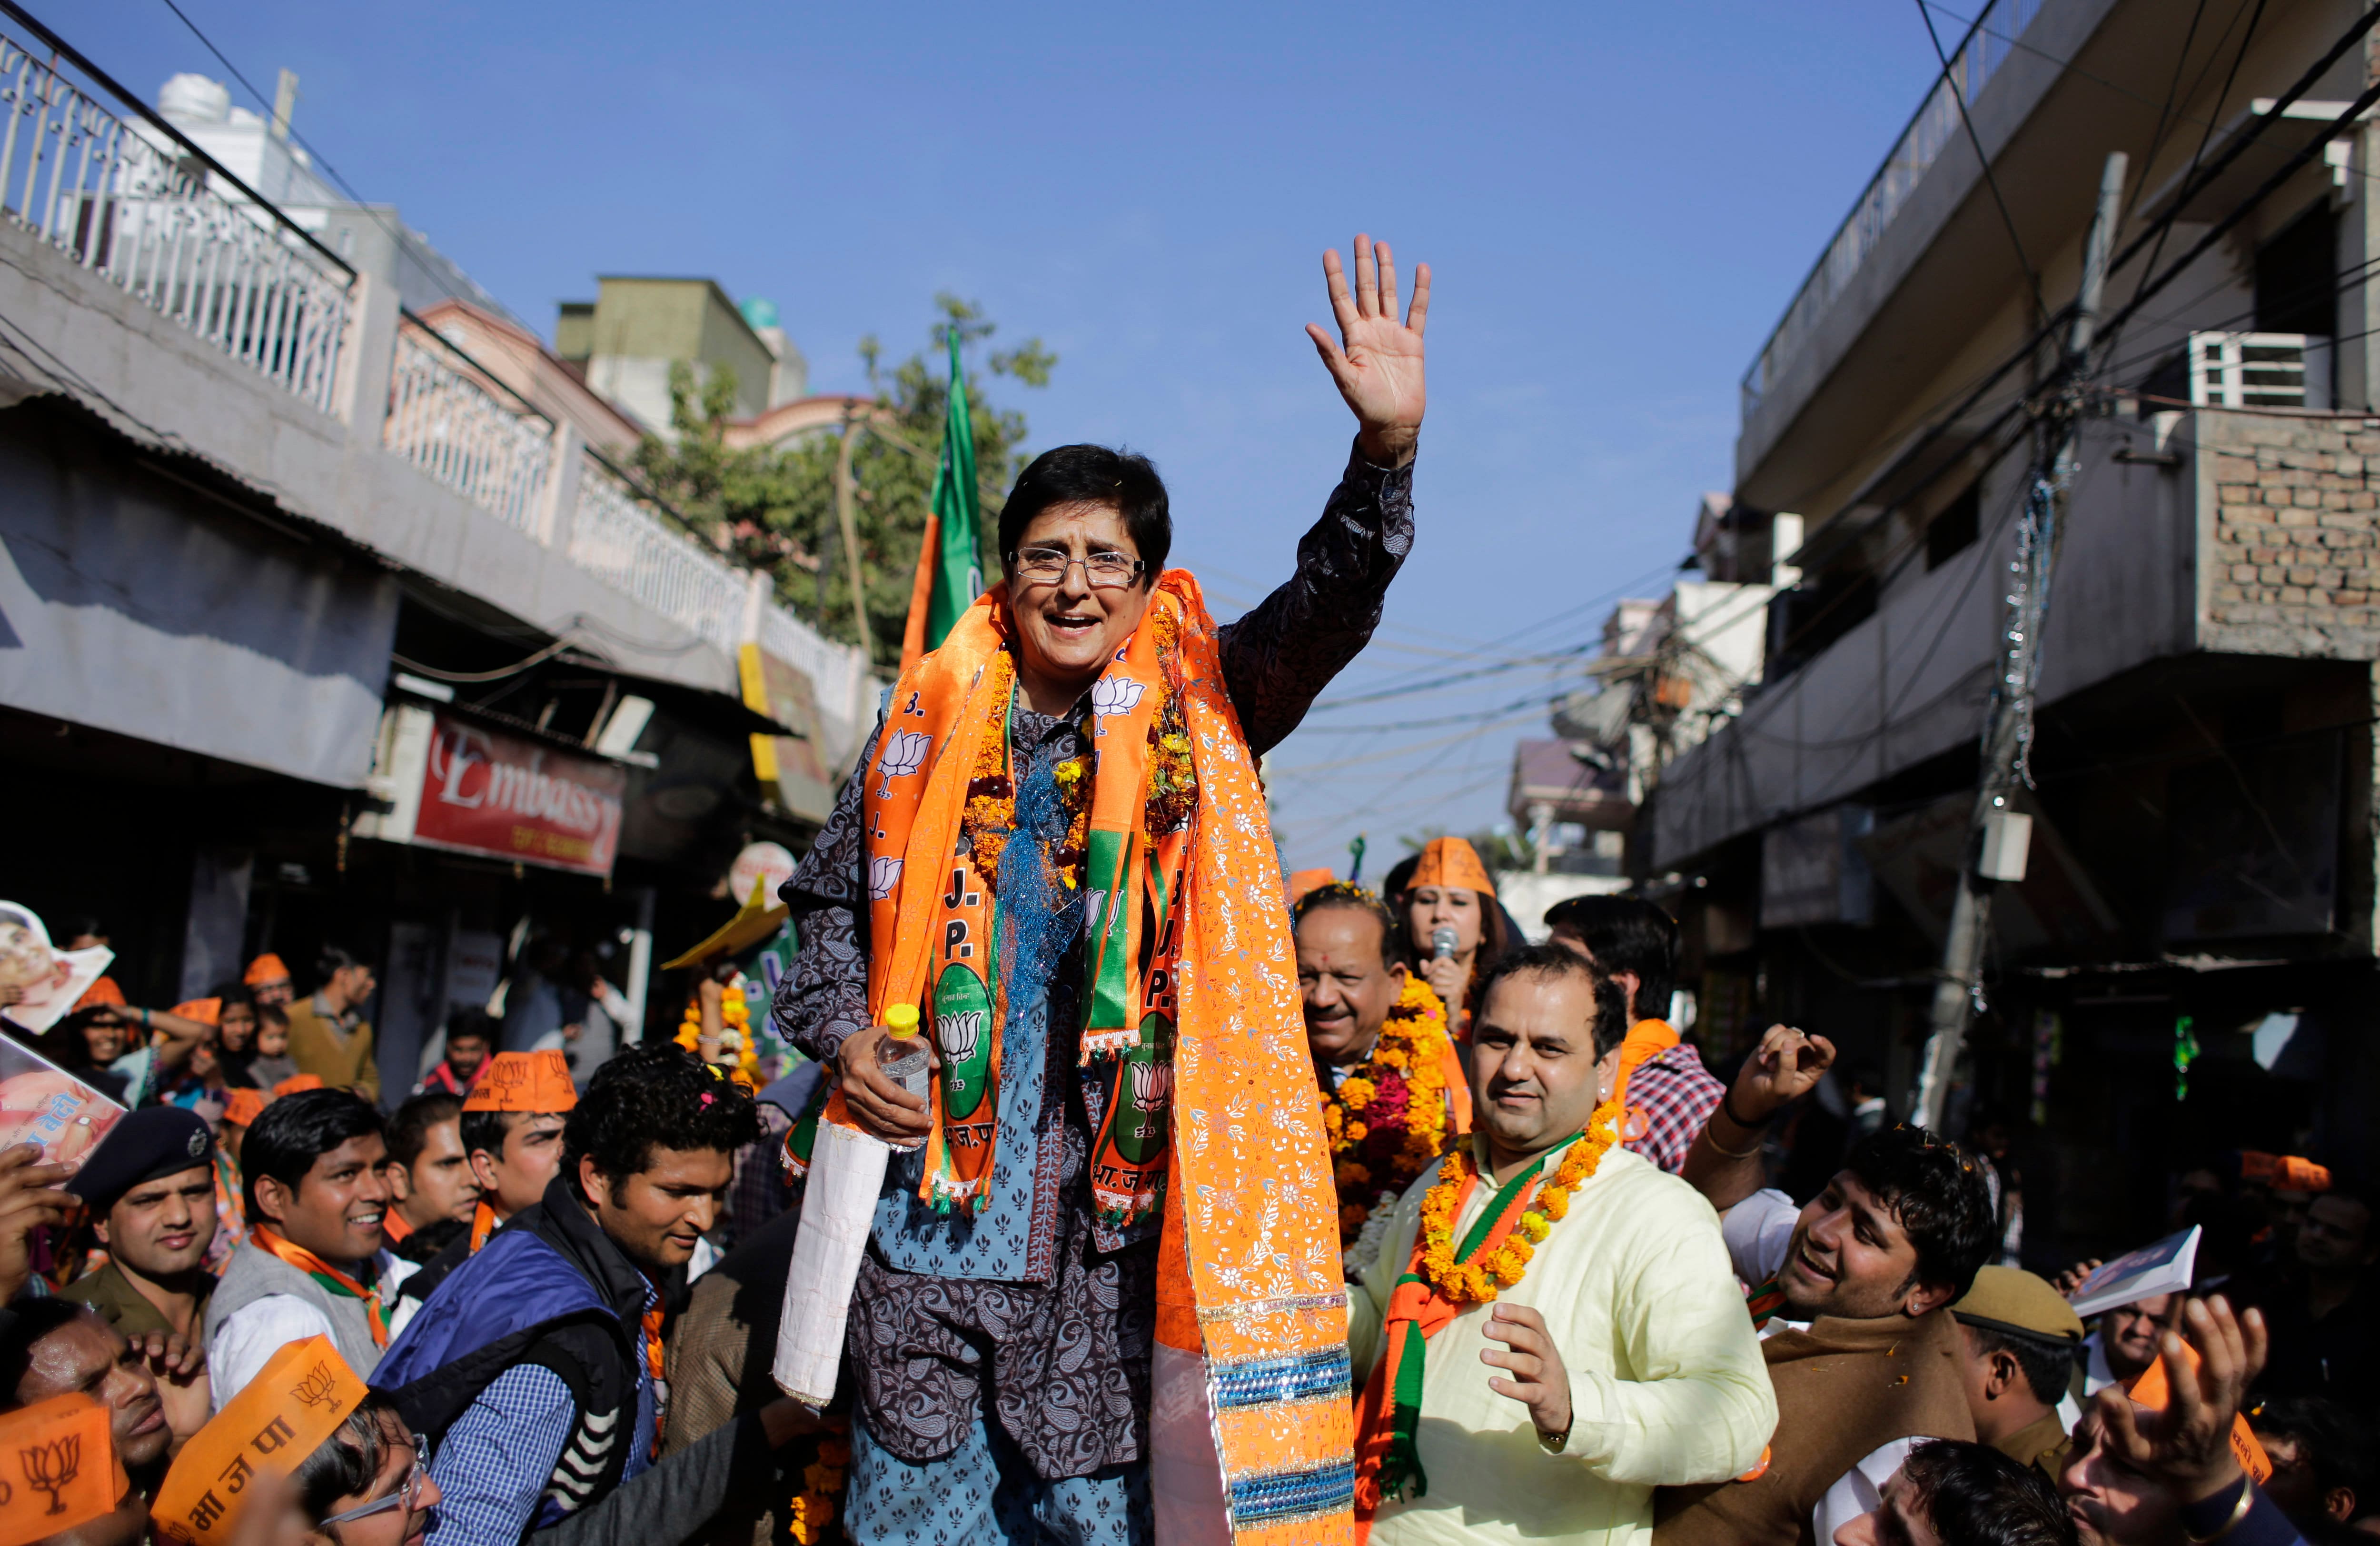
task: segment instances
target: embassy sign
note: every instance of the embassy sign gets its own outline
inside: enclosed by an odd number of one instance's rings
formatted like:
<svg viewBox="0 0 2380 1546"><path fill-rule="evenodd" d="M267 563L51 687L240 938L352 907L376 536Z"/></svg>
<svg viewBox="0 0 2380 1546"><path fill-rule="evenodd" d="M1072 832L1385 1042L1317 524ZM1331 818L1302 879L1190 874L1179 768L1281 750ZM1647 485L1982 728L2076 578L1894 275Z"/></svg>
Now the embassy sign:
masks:
<svg viewBox="0 0 2380 1546"><path fill-rule="evenodd" d="M616 856L627 781L623 767L461 722L433 710L393 705L383 717L371 789L390 809L365 814L355 826L359 835L514 861L588 875L610 876Z"/></svg>

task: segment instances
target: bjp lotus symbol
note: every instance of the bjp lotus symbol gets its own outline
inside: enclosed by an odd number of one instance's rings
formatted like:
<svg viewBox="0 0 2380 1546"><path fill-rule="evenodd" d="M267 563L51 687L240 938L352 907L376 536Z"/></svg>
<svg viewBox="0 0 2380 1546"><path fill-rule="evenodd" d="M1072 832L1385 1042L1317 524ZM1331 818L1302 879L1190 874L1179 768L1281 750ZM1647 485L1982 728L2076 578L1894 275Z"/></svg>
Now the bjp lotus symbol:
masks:
<svg viewBox="0 0 2380 1546"><path fill-rule="evenodd" d="M890 898L898 883L904 863L902 859L880 855L869 860L869 889L872 901Z"/></svg>
<svg viewBox="0 0 2380 1546"><path fill-rule="evenodd" d="M896 731L886 741L880 761L880 783L879 799L890 797L890 781L917 773L922 766L930 746L931 736L924 732Z"/></svg>
<svg viewBox="0 0 2380 1546"><path fill-rule="evenodd" d="M1102 717L1127 713L1135 708L1145 691L1146 684L1128 677L1104 676L1093 685L1092 699L1095 713Z"/></svg>
<svg viewBox="0 0 2380 1546"><path fill-rule="evenodd" d="M67 1512L61 1494L79 1475L81 1435L70 1434L23 1448L19 1455L24 1478L34 1490L50 1493L51 1505L44 1513L54 1515Z"/></svg>
<svg viewBox="0 0 2380 1546"><path fill-rule="evenodd" d="M1135 1106L1143 1113L1152 1113L1161 1108L1169 1099L1173 1081L1173 1071L1172 1065L1135 1061L1130 1066L1132 1096Z"/></svg>
<svg viewBox="0 0 2380 1546"><path fill-rule="evenodd" d="M982 1033L984 1016L979 1010L937 1016L936 1035L946 1063L963 1065L974 1057Z"/></svg>

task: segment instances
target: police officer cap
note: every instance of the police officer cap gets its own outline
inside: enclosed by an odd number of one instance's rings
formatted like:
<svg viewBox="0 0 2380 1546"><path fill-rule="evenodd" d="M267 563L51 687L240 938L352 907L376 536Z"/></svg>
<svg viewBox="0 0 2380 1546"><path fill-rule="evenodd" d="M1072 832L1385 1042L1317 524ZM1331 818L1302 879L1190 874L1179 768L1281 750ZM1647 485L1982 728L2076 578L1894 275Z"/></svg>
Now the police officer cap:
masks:
<svg viewBox="0 0 2380 1546"><path fill-rule="evenodd" d="M110 1207L133 1187L211 1163L212 1144L208 1126L196 1113L177 1106L164 1105L134 1110L118 1121L66 1187L100 1211Z"/></svg>
<svg viewBox="0 0 2380 1546"><path fill-rule="evenodd" d="M2033 1272L2002 1266L1981 1267L1968 1294L1950 1308L1955 1318L1964 1323L2053 1343L2079 1344L2084 1337L2084 1325L2070 1303L2047 1282Z"/></svg>

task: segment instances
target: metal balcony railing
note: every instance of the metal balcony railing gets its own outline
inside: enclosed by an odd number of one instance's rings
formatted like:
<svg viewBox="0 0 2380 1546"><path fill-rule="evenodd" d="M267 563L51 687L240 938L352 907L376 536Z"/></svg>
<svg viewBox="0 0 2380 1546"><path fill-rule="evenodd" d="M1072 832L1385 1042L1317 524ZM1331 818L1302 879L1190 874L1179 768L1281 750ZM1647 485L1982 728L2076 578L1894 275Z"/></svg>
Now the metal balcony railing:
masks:
<svg viewBox="0 0 2380 1546"><path fill-rule="evenodd" d="M54 37L38 51L0 33L0 213L318 409L330 412L351 296L352 271ZM69 63L122 108L122 116L44 60Z"/></svg>
<svg viewBox="0 0 2380 1546"><path fill-rule="evenodd" d="M742 643L748 582L745 574L669 525L611 471L590 457L582 469L567 552L570 560L655 612L677 623L732 653Z"/></svg>
<svg viewBox="0 0 2380 1546"><path fill-rule="evenodd" d="M2187 343L2191 406L2233 408L2271 408L2323 409L2329 406L2327 359L2328 338L2298 334L2201 332L2191 334Z"/></svg>
<svg viewBox="0 0 2380 1546"><path fill-rule="evenodd" d="M436 334L408 320L396 335L388 412L383 428L383 444L515 529L542 540L543 491L552 469L553 427L542 418L511 408L467 371L465 360Z"/></svg>
<svg viewBox="0 0 2380 1546"><path fill-rule="evenodd" d="M1835 301L1848 287L1927 171L1953 140L1964 135L1959 98L1972 102L2015 48L2014 43L2049 0L1995 0L1971 26L1949 64L1830 240L1741 383L1740 416L1748 421Z"/></svg>

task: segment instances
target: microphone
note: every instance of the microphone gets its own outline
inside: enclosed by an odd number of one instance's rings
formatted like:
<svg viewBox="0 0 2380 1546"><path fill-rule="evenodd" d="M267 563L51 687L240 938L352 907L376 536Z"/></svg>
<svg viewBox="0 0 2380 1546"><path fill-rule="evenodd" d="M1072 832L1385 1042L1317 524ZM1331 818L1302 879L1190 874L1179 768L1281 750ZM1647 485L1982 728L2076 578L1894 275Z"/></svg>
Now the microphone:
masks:
<svg viewBox="0 0 2380 1546"><path fill-rule="evenodd" d="M1440 960L1449 958L1454 954L1458 941L1457 931L1451 926L1441 925L1433 931L1431 938L1433 959Z"/></svg>

